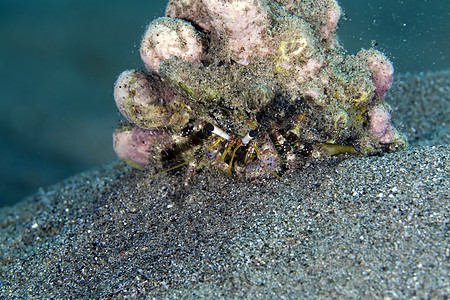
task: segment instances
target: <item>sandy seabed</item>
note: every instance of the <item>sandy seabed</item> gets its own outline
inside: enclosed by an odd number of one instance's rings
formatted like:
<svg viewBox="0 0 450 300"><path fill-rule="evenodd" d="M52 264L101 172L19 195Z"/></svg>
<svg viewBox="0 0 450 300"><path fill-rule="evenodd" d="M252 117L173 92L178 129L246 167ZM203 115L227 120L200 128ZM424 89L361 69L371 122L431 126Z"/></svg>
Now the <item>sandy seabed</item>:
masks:
<svg viewBox="0 0 450 300"><path fill-rule="evenodd" d="M394 125L408 136L410 146L402 151L382 156L339 158L323 161L312 161L293 173L285 175L282 180L274 179L255 182L246 182L204 171L195 176L191 187L182 189L182 172L167 173L152 179L145 173L131 169L118 161L97 169L83 173L40 191L15 206L3 208L0 212L1 284L0 299L29 298L81 299L154 298L307 298L445 298L450 295L449 166L450 71L421 74L398 75L386 101L392 105Z"/></svg>

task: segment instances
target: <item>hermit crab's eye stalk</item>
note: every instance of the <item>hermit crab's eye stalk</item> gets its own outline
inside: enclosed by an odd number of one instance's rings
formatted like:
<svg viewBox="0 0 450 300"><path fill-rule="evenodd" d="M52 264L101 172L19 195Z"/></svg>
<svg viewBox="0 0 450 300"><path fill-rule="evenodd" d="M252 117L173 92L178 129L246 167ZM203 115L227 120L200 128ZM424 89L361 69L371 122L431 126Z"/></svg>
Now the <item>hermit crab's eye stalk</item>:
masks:
<svg viewBox="0 0 450 300"><path fill-rule="evenodd" d="M256 130L251 130L241 141L243 145L247 145L253 138L257 136L258 131Z"/></svg>
<svg viewBox="0 0 450 300"><path fill-rule="evenodd" d="M219 136L227 140L231 137L225 132L221 129L216 127L210 123L207 123L205 127L206 130L210 131L210 132Z"/></svg>

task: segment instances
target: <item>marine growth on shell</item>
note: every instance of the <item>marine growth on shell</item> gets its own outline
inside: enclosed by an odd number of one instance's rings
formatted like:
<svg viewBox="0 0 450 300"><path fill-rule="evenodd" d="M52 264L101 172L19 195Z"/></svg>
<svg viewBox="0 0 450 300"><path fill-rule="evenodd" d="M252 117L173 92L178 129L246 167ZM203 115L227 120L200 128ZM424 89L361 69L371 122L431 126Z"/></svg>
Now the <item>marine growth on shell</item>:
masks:
<svg viewBox="0 0 450 300"><path fill-rule="evenodd" d="M184 162L186 185L199 167L207 167L248 179L278 176L297 167L305 160L345 153L368 155L398 150L406 146L406 139L390 124L390 106L383 99L393 82L393 66L384 54L374 49L363 49L356 54L349 54L344 51L335 33L342 8L333 0L279 1L247 0L173 0L168 3L165 17L158 18L149 24L141 42L140 52L145 70L125 70L115 82L114 96L118 109L128 121L120 123L114 134L114 148L118 156L132 166L144 169L150 165L163 170Z"/></svg>

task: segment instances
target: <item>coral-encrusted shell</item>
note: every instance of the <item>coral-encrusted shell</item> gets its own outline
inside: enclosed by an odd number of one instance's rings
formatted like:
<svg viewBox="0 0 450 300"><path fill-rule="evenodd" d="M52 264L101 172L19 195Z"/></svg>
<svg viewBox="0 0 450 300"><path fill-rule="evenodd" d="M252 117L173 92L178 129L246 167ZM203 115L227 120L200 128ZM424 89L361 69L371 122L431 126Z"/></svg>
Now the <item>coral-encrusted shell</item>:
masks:
<svg viewBox="0 0 450 300"><path fill-rule="evenodd" d="M170 0L165 17L153 21L148 27L141 45L141 57L150 74L140 71L125 71L116 82L115 97L118 108L134 127L148 128L157 132L170 132L177 145L172 146L169 159L190 159L213 144L210 138L217 139L214 133L204 135L201 125L210 123L226 132L230 139L219 143L214 150L220 158L218 163L209 163L215 168L228 172L232 171L249 179L278 172L282 157L287 158L292 167L296 152L306 157L356 152L367 155L400 149L406 145L406 138L397 132L390 122L389 106L383 99L392 84L393 68L386 56L374 49L362 50L356 55L349 54L339 45L335 32L342 11L336 0ZM251 144L239 142L254 130L258 132ZM265 147L267 134L275 147ZM135 155L136 142L128 140ZM151 151L159 151L161 146L154 146ZM256 156L252 151L256 152L259 147L262 153ZM129 159L122 153L122 159ZM253 177L245 174L258 174Z"/></svg>

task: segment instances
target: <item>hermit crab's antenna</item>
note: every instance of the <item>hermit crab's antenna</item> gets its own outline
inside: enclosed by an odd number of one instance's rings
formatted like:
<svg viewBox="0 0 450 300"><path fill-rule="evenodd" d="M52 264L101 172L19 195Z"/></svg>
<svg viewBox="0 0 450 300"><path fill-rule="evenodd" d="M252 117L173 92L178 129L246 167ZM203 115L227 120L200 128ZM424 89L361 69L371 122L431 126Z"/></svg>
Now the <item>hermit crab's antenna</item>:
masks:
<svg viewBox="0 0 450 300"><path fill-rule="evenodd" d="M235 141L232 141L225 150L221 157L221 161L224 161L226 156L231 148L231 147L235 145Z"/></svg>
<svg viewBox="0 0 450 300"><path fill-rule="evenodd" d="M228 169L228 173L231 174L231 171L233 160L235 156L235 154L238 149L241 145L238 144L234 149L232 155L232 157L231 157Z"/></svg>

